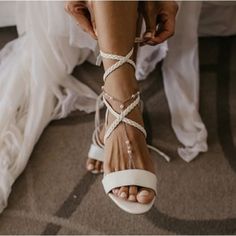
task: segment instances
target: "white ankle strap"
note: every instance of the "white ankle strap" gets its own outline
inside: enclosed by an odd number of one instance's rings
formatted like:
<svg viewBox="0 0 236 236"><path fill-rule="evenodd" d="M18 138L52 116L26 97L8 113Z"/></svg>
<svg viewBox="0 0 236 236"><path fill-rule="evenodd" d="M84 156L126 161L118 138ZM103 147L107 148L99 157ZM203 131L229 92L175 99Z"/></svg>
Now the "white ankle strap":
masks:
<svg viewBox="0 0 236 236"><path fill-rule="evenodd" d="M104 74L103 79L105 83L106 78L114 71L124 64L127 63L128 63L134 67L134 70L136 67L134 61L129 58L132 56L133 52L134 49L132 48L129 53L125 56L116 55L114 54L110 54L100 51L100 56L107 59L117 60L117 62L107 69Z"/></svg>

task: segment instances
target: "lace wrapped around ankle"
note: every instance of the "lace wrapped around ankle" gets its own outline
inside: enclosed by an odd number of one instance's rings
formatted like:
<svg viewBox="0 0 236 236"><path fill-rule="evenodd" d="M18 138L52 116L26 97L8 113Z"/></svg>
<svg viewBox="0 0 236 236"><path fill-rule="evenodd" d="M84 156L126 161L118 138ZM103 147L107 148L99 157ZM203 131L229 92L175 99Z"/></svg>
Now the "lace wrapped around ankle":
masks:
<svg viewBox="0 0 236 236"><path fill-rule="evenodd" d="M136 169L134 163L132 144L129 139L128 134L126 129L126 125L132 126L137 129L146 137L146 132L143 126L131 119L127 117L140 103L140 95L138 91L125 101L120 101L119 99L115 98L109 94L105 91L103 91L103 102L107 108L105 118L105 133L104 140L105 146L107 140L115 129L121 124L124 124L126 140L125 143L126 144L129 161L129 165L128 169L120 171L116 171L108 174L105 174L102 181L105 191L108 195L119 207L128 212L134 214L144 213L150 209L155 201L155 196L150 204L142 204L135 202L131 202L123 200L113 194L110 190L124 186L137 186L152 189L156 195L157 192L156 189L157 180L156 175L149 171L141 169ZM101 56L108 59L116 60L117 62L107 69L104 74L104 82L106 82L107 77L113 72L124 64L128 63L135 68L135 64L130 58L133 52L133 47L126 56L115 55L101 52ZM114 101L119 102L120 112L115 111L111 105L109 101ZM109 126L108 124L108 114L113 115L115 119ZM127 107L125 103L129 103Z"/></svg>

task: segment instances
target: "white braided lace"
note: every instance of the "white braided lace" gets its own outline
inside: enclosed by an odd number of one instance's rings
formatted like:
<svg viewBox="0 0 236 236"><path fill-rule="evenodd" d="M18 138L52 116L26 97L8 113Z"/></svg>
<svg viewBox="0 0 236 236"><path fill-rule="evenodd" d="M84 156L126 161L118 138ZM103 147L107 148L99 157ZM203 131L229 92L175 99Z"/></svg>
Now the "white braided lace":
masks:
<svg viewBox="0 0 236 236"><path fill-rule="evenodd" d="M103 79L105 83L106 78L114 71L124 64L127 63L131 64L134 68L135 69L136 67L134 61L133 61L129 58L132 56L133 52L133 48L132 48L129 53L125 56L123 56L112 54L105 53L101 51L100 52L100 56L107 59L117 60L117 62L107 69L104 74Z"/></svg>
<svg viewBox="0 0 236 236"><path fill-rule="evenodd" d="M143 133L146 138L147 135L145 129L139 124L136 122L126 117L139 103L140 101L140 96L138 95L136 99L124 110L120 113L120 114L115 111L114 110L106 100L103 96L103 99L104 103L111 114L117 118L112 122L112 123L108 129L106 131L104 138L104 143L106 140L117 126L122 122L123 122L138 129L139 130Z"/></svg>

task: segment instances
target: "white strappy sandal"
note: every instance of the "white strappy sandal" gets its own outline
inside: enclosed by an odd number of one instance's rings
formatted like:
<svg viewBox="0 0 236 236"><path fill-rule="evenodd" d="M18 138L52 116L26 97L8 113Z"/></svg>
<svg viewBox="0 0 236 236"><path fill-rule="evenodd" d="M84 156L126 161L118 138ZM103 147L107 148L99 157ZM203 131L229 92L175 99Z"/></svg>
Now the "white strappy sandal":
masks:
<svg viewBox="0 0 236 236"><path fill-rule="evenodd" d="M144 170L140 169L135 169L133 158L132 146L125 128L125 134L127 139L125 142L127 148L127 152L129 160L129 164L130 168L126 170L118 171L114 172L104 175L102 182L105 191L108 195L120 208L129 213L134 214L139 214L147 212L151 208L154 203L156 197L148 204L143 204L136 202L131 202L127 200L124 200L114 195L111 191L116 188L124 186L135 186L148 188L153 190L156 196L157 190L156 191L157 180L156 175L149 171ZM105 126L107 126L108 120L108 112L116 118L109 127L106 128L104 139L104 144L112 133L118 126L119 124L124 123L125 125L129 125L138 129L146 138L146 132L144 128L138 123L126 117L128 114L139 105L140 101L140 96L139 92L132 95L131 98L124 102L120 106L121 112L119 113L114 110L111 106L108 101L113 99L119 101L114 98L104 91L103 94L103 101L106 107L107 107L105 119ZM102 57L118 61L105 71L103 79L105 83L106 78L115 70L121 66L126 63L131 64L135 69L135 64L130 58L133 52L133 47L130 52L126 56L122 56L104 53L105 52L100 52ZM125 105L128 101L131 102L126 108Z"/></svg>

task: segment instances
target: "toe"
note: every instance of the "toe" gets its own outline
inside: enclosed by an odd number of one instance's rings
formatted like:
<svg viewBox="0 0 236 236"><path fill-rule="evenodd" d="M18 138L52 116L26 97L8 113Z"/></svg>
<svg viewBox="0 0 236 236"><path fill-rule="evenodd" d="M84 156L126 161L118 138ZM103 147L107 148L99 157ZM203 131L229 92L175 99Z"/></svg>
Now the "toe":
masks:
<svg viewBox="0 0 236 236"><path fill-rule="evenodd" d="M103 165L102 161L101 164L100 172L103 173L104 172Z"/></svg>
<svg viewBox="0 0 236 236"><path fill-rule="evenodd" d="M89 171L93 171L95 167L95 160L88 158L87 163L86 167L87 165L87 170Z"/></svg>
<svg viewBox="0 0 236 236"><path fill-rule="evenodd" d="M135 202L136 201L136 197L138 192L138 190L136 186L130 186L129 189L129 195L128 200L131 201Z"/></svg>
<svg viewBox="0 0 236 236"><path fill-rule="evenodd" d="M119 190L119 188L116 188L112 190L113 194L117 196L118 196Z"/></svg>
<svg viewBox="0 0 236 236"><path fill-rule="evenodd" d="M102 170L101 169L102 162L97 160L95 163L95 169L98 173Z"/></svg>
<svg viewBox="0 0 236 236"><path fill-rule="evenodd" d="M145 188L141 188L138 193L137 196L137 200L139 203L146 204L150 203L153 199L155 195L154 191L150 189Z"/></svg>
<svg viewBox="0 0 236 236"><path fill-rule="evenodd" d="M128 197L128 191L129 191L128 187L124 186L125 187L121 187L119 190L118 195L120 198L127 199Z"/></svg>

